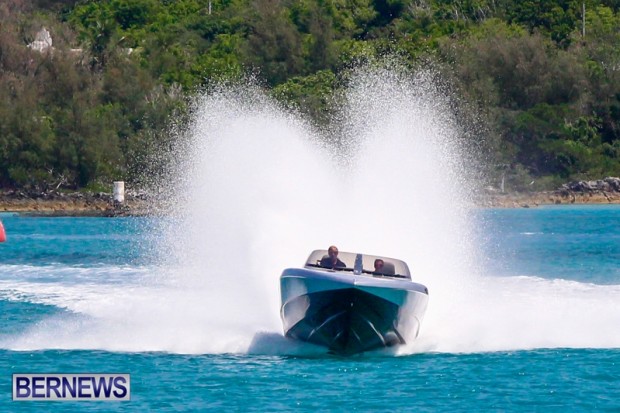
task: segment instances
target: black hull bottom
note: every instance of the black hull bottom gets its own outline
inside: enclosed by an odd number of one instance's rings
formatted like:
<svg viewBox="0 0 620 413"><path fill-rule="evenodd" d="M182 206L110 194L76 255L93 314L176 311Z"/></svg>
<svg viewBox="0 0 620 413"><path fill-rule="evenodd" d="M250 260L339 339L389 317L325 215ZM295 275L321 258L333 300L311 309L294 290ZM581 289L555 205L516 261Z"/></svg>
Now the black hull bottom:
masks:
<svg viewBox="0 0 620 413"><path fill-rule="evenodd" d="M304 317L295 324L286 332L286 336L292 338L328 347L334 353L348 355L376 349L406 343L396 327L399 315L399 306L379 297L354 288L348 289L332 290L300 296L286 303L283 309L283 317L298 312L299 308L306 308Z"/></svg>

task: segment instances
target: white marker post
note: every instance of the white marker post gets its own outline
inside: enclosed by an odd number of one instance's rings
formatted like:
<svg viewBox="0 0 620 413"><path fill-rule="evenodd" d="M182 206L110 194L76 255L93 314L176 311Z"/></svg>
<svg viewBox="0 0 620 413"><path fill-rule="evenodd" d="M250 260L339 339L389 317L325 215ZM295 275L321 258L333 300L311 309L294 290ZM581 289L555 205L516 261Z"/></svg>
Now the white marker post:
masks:
<svg viewBox="0 0 620 413"><path fill-rule="evenodd" d="M125 199L124 182L125 181L114 181L113 185L113 201L116 203L123 203Z"/></svg>

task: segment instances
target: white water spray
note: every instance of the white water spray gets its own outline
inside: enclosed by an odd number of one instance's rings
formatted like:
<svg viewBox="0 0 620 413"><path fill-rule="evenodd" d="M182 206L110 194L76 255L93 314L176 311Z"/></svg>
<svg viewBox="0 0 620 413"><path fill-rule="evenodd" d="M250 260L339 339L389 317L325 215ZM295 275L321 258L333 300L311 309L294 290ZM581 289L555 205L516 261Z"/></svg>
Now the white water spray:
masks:
<svg viewBox="0 0 620 413"><path fill-rule="evenodd" d="M184 284L205 294L205 306L199 311L214 313L251 337L259 331L280 332L278 277L284 267L299 267L310 250L336 244L343 250L399 257L411 263L416 279L440 294L456 278L460 284L473 273L464 197L465 170L460 163L460 145L456 127L446 109L445 98L440 95L426 76L408 77L387 71L361 73L353 79L340 118L347 120L336 128L338 135L320 136L298 118L283 111L255 87L226 89L206 96L201 102L196 122L191 130L191 154L178 168L183 177L182 202L178 206L171 239L178 242L172 254Z"/></svg>

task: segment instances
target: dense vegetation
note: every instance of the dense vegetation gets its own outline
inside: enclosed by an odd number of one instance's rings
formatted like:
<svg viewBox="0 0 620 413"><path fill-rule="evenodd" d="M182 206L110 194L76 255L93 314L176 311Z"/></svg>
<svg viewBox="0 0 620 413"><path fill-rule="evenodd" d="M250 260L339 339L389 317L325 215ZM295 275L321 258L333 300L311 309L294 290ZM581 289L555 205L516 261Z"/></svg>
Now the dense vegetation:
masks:
<svg viewBox="0 0 620 413"><path fill-rule="evenodd" d="M249 72L258 72L275 97L297 105L320 123L325 117L327 99L342 83L342 76L354 63L389 54L397 54L414 67L421 62L433 62L483 117L488 130L479 132L493 149L496 178L504 174L513 189L549 186L571 179L620 175L620 0L599 1L435 0L58 0L4 0L0 5L0 188L93 188L112 179L136 180L151 149L166 138L166 126L171 113L177 118L184 114L186 97L213 79L234 78ZM53 38L53 48L42 52L29 47L42 27L48 28ZM583 5L585 9L585 37L582 32Z"/></svg>

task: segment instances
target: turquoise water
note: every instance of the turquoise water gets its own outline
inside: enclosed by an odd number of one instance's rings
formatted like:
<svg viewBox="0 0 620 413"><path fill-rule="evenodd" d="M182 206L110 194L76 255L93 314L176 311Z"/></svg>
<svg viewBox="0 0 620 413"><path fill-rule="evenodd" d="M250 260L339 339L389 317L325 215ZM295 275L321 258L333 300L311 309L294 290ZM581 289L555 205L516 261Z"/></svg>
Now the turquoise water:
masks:
<svg viewBox="0 0 620 413"><path fill-rule="evenodd" d="M527 210L515 209L486 211L488 225L486 252L493 262L489 267L494 274L509 275L521 274L536 275L547 278L559 278L603 284L620 284L620 267L618 260L620 256L620 214L617 206L588 206L582 207L566 206Z"/></svg>
<svg viewBox="0 0 620 413"><path fill-rule="evenodd" d="M479 210L474 218L479 230L473 241L480 255L481 273L459 297L449 296L450 286L430 285L430 309L416 344L402 351L373 353L343 359L284 340L277 326L277 301L262 309L258 304L252 314L225 314L203 302L209 290L197 287L157 260L163 252L153 248L159 226L150 219L32 218L8 214L0 215L10 239L0 249L0 411L222 411L356 410L361 411L461 411L620 410L620 244L620 207L585 207ZM132 378L131 402L11 402L11 373L129 372ZM234 296L231 284L215 285L217 295ZM240 288L241 297L262 294L253 288L252 295Z"/></svg>

